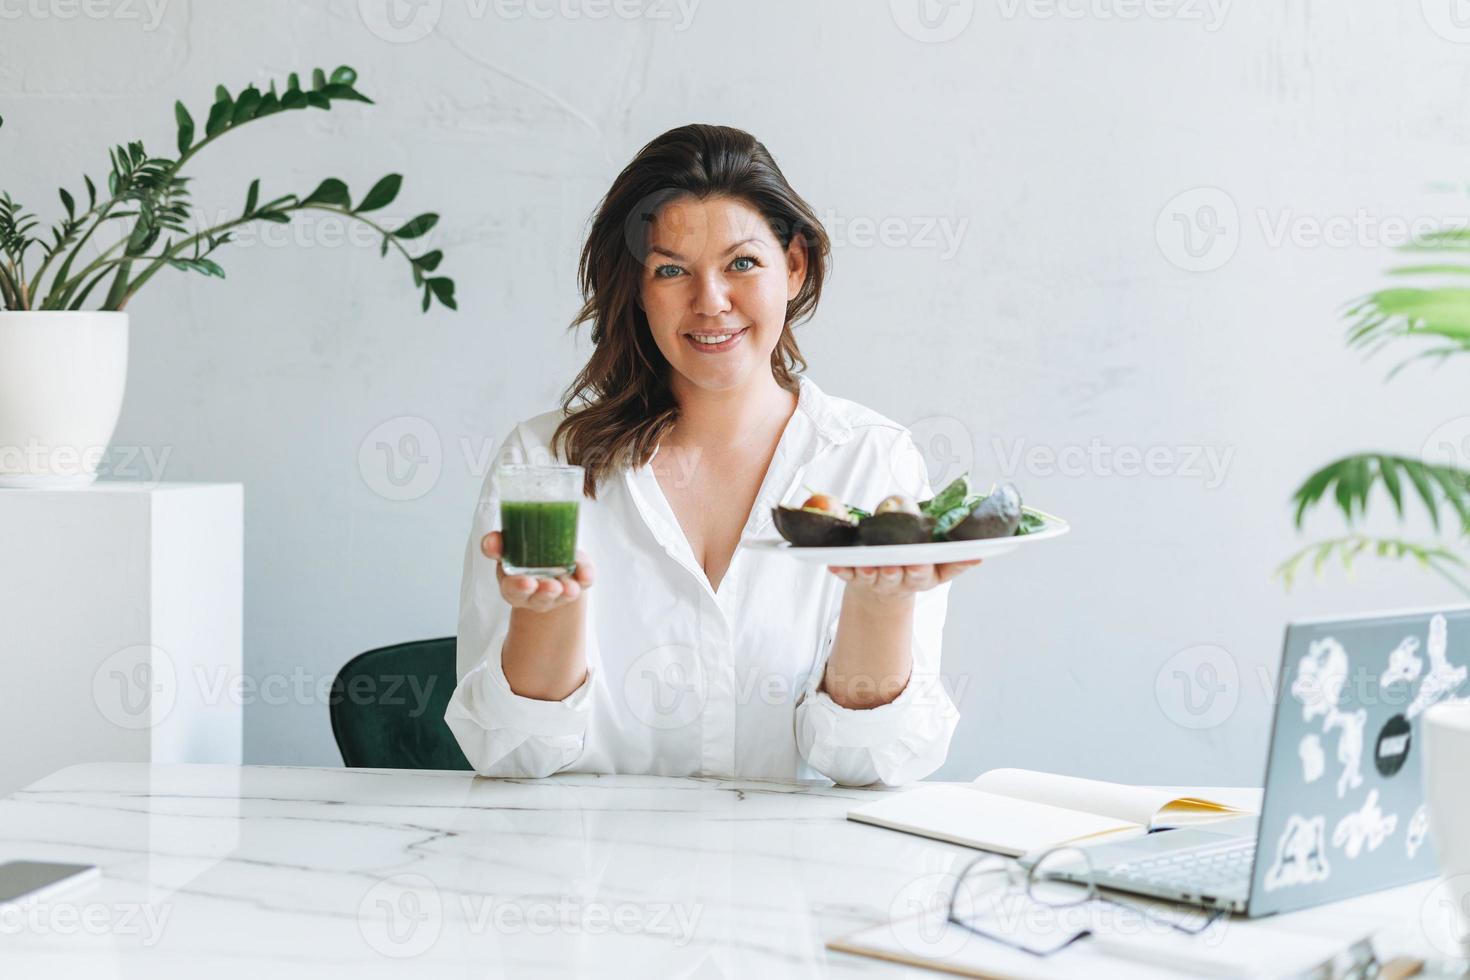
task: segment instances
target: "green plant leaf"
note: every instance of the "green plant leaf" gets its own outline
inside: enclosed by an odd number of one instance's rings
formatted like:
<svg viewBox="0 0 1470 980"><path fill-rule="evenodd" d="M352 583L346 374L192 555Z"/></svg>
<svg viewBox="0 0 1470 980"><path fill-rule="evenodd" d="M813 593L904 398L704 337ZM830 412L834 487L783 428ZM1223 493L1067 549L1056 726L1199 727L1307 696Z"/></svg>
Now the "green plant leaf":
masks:
<svg viewBox="0 0 1470 980"><path fill-rule="evenodd" d="M230 124L232 113L232 105L227 102L217 102L212 105L206 121L205 132L207 137L214 137L224 130Z"/></svg>
<svg viewBox="0 0 1470 980"><path fill-rule="evenodd" d="M68 191L64 188L60 188L58 192L68 218L74 217L75 211L75 204L74 200Z"/></svg>
<svg viewBox="0 0 1470 980"><path fill-rule="evenodd" d="M248 216L254 213L258 200L260 184L259 178L253 180L248 190L243 215Z"/></svg>
<svg viewBox="0 0 1470 980"><path fill-rule="evenodd" d="M418 238L425 234L438 223L439 215L431 213L425 213L414 218L392 233L393 237L403 240Z"/></svg>
<svg viewBox="0 0 1470 980"><path fill-rule="evenodd" d="M378 181L370 190L355 210L359 213L376 210L390 204L396 197L400 189L402 181L402 176L398 174L389 174Z"/></svg>
<svg viewBox="0 0 1470 980"><path fill-rule="evenodd" d="M928 516L938 519L955 508L963 506L966 499L970 494L970 487L967 474L962 474L943 488L928 501L921 505L921 510Z"/></svg>
<svg viewBox="0 0 1470 980"><path fill-rule="evenodd" d="M455 286L451 279L444 277L427 278L426 284L441 304L452 310L457 309L454 294Z"/></svg>
<svg viewBox="0 0 1470 980"><path fill-rule="evenodd" d="M232 116L231 125L237 125L252 119L261 102L261 94L256 87L252 85L246 88L236 100Z"/></svg>
<svg viewBox="0 0 1470 980"><path fill-rule="evenodd" d="M441 250L433 250L413 259L413 265L426 272L431 272L437 269L444 255ZM386 254L387 240L384 240L383 254Z"/></svg>
<svg viewBox="0 0 1470 980"><path fill-rule="evenodd" d="M187 152L193 143L195 128L193 119L181 101L176 101L175 108L175 113L178 130L177 139L178 153L182 155Z"/></svg>
<svg viewBox="0 0 1470 980"><path fill-rule="evenodd" d="M326 75L322 69L317 68L312 71L312 86L313 90L318 91L326 87L327 83Z"/></svg>
<svg viewBox="0 0 1470 980"><path fill-rule="evenodd" d="M338 178L327 178L316 189L301 202L302 207L317 204L323 204L350 208L350 198L347 185Z"/></svg>
<svg viewBox="0 0 1470 980"><path fill-rule="evenodd" d="M1470 595L1470 588L1454 574L1453 570L1466 567L1465 561L1458 555L1437 544L1423 544L1397 539L1351 535L1310 544L1287 558L1276 570L1274 576L1280 578L1287 590L1293 586L1302 565L1310 558L1315 576L1321 577L1327 562L1335 555L1340 559L1345 571L1352 577L1355 560L1370 550L1376 558L1394 560L1413 559L1422 567L1437 572L1463 593Z"/></svg>
<svg viewBox="0 0 1470 980"><path fill-rule="evenodd" d="M1307 510L1316 505L1330 491L1345 519L1350 525L1366 514L1372 489L1381 480L1392 499L1399 517L1403 517L1403 487L1404 477L1413 486L1434 526L1438 531L1440 508L1447 505L1456 512L1465 533L1470 533L1470 473L1455 467L1387 454L1364 454L1343 458L1327 465L1309 476L1292 496L1296 503L1295 524L1300 529Z"/></svg>
<svg viewBox="0 0 1470 980"><path fill-rule="evenodd" d="M356 70L348 66L340 66L332 72L330 79L331 84L351 85L355 84L358 77Z"/></svg>

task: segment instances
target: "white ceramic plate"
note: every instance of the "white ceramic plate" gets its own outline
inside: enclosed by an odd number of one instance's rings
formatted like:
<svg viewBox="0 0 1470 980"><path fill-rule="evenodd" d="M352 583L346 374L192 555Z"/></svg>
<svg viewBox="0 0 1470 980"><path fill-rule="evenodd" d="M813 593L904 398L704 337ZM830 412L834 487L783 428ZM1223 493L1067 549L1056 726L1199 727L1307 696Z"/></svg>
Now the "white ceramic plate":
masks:
<svg viewBox="0 0 1470 980"><path fill-rule="evenodd" d="M902 545L815 547L795 547L781 538L749 540L746 544L756 550L780 552L800 561L831 566L874 566L939 563L989 558L1007 553L1021 547L1061 536L1070 530L1070 525L1064 520L1047 515L1044 527L1025 535L965 541L935 542Z"/></svg>

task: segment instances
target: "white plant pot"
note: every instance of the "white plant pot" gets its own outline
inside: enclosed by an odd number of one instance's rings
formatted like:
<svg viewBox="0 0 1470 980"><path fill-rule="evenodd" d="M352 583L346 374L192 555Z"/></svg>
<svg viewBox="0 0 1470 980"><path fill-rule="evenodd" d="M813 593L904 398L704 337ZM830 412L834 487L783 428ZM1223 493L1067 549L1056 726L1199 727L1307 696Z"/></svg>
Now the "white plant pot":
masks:
<svg viewBox="0 0 1470 980"><path fill-rule="evenodd" d="M96 481L97 469L113 435L123 401L127 368L128 315L124 313L80 311L76 312L0 312L0 488L81 488Z"/></svg>

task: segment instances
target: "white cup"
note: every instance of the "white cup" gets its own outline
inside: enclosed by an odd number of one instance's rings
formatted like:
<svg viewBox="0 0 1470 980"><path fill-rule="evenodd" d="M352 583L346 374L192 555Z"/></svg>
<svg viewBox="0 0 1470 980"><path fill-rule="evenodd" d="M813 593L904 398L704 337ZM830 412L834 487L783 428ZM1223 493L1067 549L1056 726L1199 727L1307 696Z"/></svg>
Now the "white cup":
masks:
<svg viewBox="0 0 1470 980"><path fill-rule="evenodd" d="M1460 958L1470 958L1470 701L1434 705L1423 714L1424 778L1431 836L1436 850L1442 876L1436 887L1432 902L1443 915L1432 941L1446 954Z"/></svg>

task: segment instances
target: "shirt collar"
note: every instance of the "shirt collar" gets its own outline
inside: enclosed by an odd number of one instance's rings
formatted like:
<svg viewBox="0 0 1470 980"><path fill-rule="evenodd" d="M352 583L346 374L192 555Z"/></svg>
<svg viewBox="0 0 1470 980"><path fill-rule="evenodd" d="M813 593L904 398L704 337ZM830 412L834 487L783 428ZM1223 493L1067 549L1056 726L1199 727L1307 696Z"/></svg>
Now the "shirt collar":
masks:
<svg viewBox="0 0 1470 980"><path fill-rule="evenodd" d="M807 375L798 375L799 385L797 411L804 414L824 437L834 445L845 443L852 437L852 427L840 411L832 398L825 393Z"/></svg>

